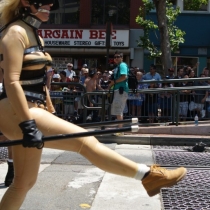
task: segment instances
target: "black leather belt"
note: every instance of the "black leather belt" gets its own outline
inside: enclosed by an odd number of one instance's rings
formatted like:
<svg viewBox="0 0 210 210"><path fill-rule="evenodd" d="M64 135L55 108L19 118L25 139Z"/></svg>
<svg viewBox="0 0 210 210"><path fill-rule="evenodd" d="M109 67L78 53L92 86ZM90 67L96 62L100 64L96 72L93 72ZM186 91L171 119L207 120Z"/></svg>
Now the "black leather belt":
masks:
<svg viewBox="0 0 210 210"><path fill-rule="evenodd" d="M36 46L32 47L25 49L24 54L29 54L35 52L40 51L39 46Z"/></svg>
<svg viewBox="0 0 210 210"><path fill-rule="evenodd" d="M44 79L42 76L42 78L31 80L25 80L19 81L21 85L32 85L37 84L44 83Z"/></svg>
<svg viewBox="0 0 210 210"><path fill-rule="evenodd" d="M34 99L45 101L46 100L46 96L44 94L36 93L28 91L24 91L25 96L31 97L32 98L36 98Z"/></svg>

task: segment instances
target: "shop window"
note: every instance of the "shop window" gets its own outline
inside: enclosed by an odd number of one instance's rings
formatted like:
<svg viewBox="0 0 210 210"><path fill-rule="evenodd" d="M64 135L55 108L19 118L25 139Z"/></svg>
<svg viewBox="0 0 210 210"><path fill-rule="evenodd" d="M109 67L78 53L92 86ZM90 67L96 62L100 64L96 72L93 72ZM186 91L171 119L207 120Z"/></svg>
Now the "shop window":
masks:
<svg viewBox="0 0 210 210"><path fill-rule="evenodd" d="M187 0L184 0L183 3L183 10L186 11L194 11L190 5L189 2L189 0L185 1ZM196 11L208 11L208 5L204 5L204 4Z"/></svg>
<svg viewBox="0 0 210 210"><path fill-rule="evenodd" d="M47 24L78 24L79 22L79 14L80 0L59 0L59 9L55 11L51 11L50 14L50 18Z"/></svg>
<svg viewBox="0 0 210 210"><path fill-rule="evenodd" d="M88 68L96 68L100 67L101 63L102 63L100 58L98 57L89 57L85 58L78 56L73 57L75 58L71 57L53 57L53 67L59 72L67 68L67 64L69 63L73 63L73 70L78 74L84 64L87 64ZM98 64L99 62L99 66Z"/></svg>
<svg viewBox="0 0 210 210"><path fill-rule="evenodd" d="M172 59L172 68L176 69L175 70L175 74L176 73L178 68L183 67L183 69L186 65L186 67L189 66L192 68L195 67L198 62L198 58L196 57L177 57L173 56ZM157 72L161 74L162 75L163 75L163 71L161 59L159 57L155 59L155 64L157 68ZM196 76L198 73L198 71L197 73L195 68L195 70Z"/></svg>
<svg viewBox="0 0 210 210"><path fill-rule="evenodd" d="M190 13L194 12L192 13L207 13L209 12L209 8L210 4L208 3L207 5L203 4L202 4L200 8L196 10L194 8L195 5L198 1L197 2L192 0L177 0L177 6L181 8L179 9L183 12Z"/></svg>
<svg viewBox="0 0 210 210"><path fill-rule="evenodd" d="M79 11L80 1L78 0L64 0L65 3L63 9L64 9L63 18L63 23L66 24L75 24L79 23Z"/></svg>
<svg viewBox="0 0 210 210"><path fill-rule="evenodd" d="M93 25L104 25L108 20L112 22L114 24L122 25L126 25L129 24L130 16L130 0L92 0L92 4L91 21Z"/></svg>

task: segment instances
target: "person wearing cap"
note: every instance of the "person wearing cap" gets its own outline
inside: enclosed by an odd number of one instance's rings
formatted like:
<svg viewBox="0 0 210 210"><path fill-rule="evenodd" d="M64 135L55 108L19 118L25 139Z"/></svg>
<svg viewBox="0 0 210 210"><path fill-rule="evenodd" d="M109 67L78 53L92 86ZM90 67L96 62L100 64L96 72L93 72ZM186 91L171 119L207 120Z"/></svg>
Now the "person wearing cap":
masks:
<svg viewBox="0 0 210 210"><path fill-rule="evenodd" d="M0 210L16 210L20 209L28 192L36 182L38 174L43 147L55 149L71 151L81 154L93 164L103 170L111 173L137 179L137 184L142 183L149 196L153 196L159 193L161 188L174 185L184 177L186 173L186 169L182 167L174 170L167 170L156 165L148 166L144 164L139 164L123 156L103 145L93 136L79 137L63 139L56 141L44 141L44 136L61 135L87 132L87 130L64 120L55 115L48 109L50 100L48 88L46 86L46 71L52 67L52 58L44 49L42 38L38 36L38 29L41 23L49 20L51 10L55 9L56 4L59 0L5 0L0 2L0 20L4 27L0 29L1 34L0 45L0 55L1 57L0 68L5 70L3 77L4 83L3 92L0 96L0 131L10 140L22 139L22 145L13 146L15 176L13 181L5 193L0 202ZM33 209L38 209L36 205Z"/></svg>
<svg viewBox="0 0 210 210"><path fill-rule="evenodd" d="M121 52L116 51L114 55L114 60L117 65L117 66L114 70L113 74L114 76L109 85L110 89L113 85L114 94L113 101L111 105L111 114L116 116L117 120L123 120L123 113L124 109L126 106L128 95L129 89L127 79L128 72L128 68L127 64L123 62L123 53ZM124 133L117 133L113 135L119 136L124 135ZM119 124L118 127L121 128L123 124Z"/></svg>
<svg viewBox="0 0 210 210"><path fill-rule="evenodd" d="M55 84L52 83L56 82L54 83L58 82L61 82L61 79L60 74L56 73L55 73L52 78L51 93L58 94L62 92L62 86ZM62 107L63 101L59 96L58 98L58 95L57 96L57 97L52 98L52 101L56 111L56 114L61 114Z"/></svg>
<svg viewBox="0 0 210 210"><path fill-rule="evenodd" d="M73 64L72 63L68 63L67 65L67 69L63 70L66 72L66 77L67 77L72 81L73 81L73 77L77 75L76 74L75 71L72 70L73 66Z"/></svg>

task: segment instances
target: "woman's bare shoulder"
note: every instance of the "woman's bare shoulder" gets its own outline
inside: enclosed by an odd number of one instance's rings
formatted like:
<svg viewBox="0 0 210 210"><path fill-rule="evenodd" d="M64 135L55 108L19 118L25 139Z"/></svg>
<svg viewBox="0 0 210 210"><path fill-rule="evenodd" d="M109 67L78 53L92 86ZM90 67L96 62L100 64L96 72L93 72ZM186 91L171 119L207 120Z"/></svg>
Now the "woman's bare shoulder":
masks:
<svg viewBox="0 0 210 210"><path fill-rule="evenodd" d="M19 24L17 23L19 22L15 23L14 23L7 27L3 33L2 42L5 43L3 42L7 43L8 41L11 42L21 41L24 46L28 46L29 44L29 39L27 31L27 27L24 27L21 23Z"/></svg>

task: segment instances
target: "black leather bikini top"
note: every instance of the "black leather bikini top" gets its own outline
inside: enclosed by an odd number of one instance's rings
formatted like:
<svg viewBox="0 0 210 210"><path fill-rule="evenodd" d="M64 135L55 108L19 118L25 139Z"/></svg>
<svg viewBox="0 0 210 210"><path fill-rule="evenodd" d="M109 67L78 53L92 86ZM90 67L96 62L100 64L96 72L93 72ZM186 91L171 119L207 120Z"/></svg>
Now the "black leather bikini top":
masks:
<svg viewBox="0 0 210 210"><path fill-rule="evenodd" d="M23 62L22 68L24 68L25 69L21 71L20 79L20 83L25 93L27 100L33 102L38 100L42 102L43 103L45 103L46 98L46 94L44 86L46 85L46 74L47 66L52 66L52 62L53 61L42 58L37 58L39 59L28 60ZM31 54L29 53L41 52L37 49L40 47L37 46L28 48L24 51L24 55ZM27 67L31 67L33 66L40 65L40 64L44 65L41 69L31 70L27 70ZM7 97L5 89L3 83L3 91L1 95L0 96L0 100Z"/></svg>
<svg viewBox="0 0 210 210"><path fill-rule="evenodd" d="M34 21L34 17L29 16L23 20L24 22L33 28L36 39L38 43L38 45L25 49L24 54L25 58L28 54L34 55L38 54L37 59L35 55L32 59L25 59L23 62L22 69L20 77L20 83L23 89L25 94L28 101L33 101L31 102L38 101L36 100L43 102L41 103L45 103L46 97L45 87L46 83L46 75L47 67L52 66L52 60L50 60L48 54L44 52L41 42L37 34L37 28L36 28L30 24L35 22ZM1 95L0 96L0 100L7 97L5 89L3 83L3 91ZM29 71L29 67L38 66L36 65L40 65L44 67L36 69L31 70L31 68ZM3 61L3 54L0 54L0 62ZM1 31L2 31L7 27L4 27ZM44 55L40 57L40 53ZM36 24L37 22L37 18L36 20ZM33 21L30 20L33 19ZM9 25L8 23L7 26ZM28 66L28 71L27 69Z"/></svg>

